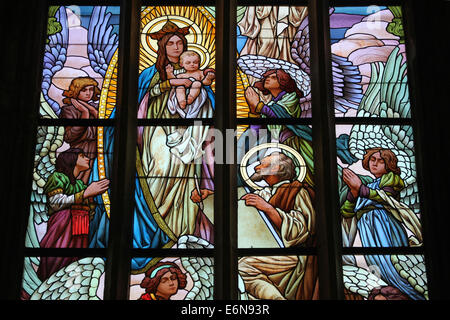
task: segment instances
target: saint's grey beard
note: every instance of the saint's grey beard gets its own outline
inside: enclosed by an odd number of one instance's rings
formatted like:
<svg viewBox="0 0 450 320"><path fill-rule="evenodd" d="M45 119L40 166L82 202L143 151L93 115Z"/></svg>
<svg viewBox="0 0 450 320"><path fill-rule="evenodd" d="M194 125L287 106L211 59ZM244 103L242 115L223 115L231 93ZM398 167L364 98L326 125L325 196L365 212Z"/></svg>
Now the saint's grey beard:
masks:
<svg viewBox="0 0 450 320"><path fill-rule="evenodd" d="M265 175L264 175L259 172L255 172L254 174L250 176L250 180L254 182L259 182L263 180Z"/></svg>

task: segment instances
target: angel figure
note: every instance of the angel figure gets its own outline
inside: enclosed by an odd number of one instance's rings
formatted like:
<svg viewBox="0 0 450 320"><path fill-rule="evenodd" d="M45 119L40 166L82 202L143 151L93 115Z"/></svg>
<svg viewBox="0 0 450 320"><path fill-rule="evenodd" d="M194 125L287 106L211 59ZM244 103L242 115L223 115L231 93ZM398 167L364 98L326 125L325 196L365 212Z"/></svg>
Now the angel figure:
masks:
<svg viewBox="0 0 450 320"><path fill-rule="evenodd" d="M400 192L404 187L404 183L400 175L400 170L397 165L398 159L391 150L382 148L372 148L367 150L362 162L364 168L375 176L375 180L367 185L363 184L357 174L347 168L342 169L343 181L350 187L346 200L341 208L342 215L346 218L350 218L356 215L358 221L357 225L363 247L404 247L409 246L407 232L401 223L405 223L414 230L420 230L420 224L414 212L403 208L398 201ZM390 260L390 256L374 255L365 256L367 264L378 266L382 276L386 281L410 296L416 298L423 298L397 271Z"/></svg>
<svg viewBox="0 0 450 320"><path fill-rule="evenodd" d="M342 215L347 218L352 217L356 215L363 246L387 247L417 245L422 242L420 230L420 224L415 214L399 201L400 193L406 185L400 175L400 169L397 165L397 157L391 150L383 148L371 148L366 150L362 164L376 179L366 185L362 183L361 178L350 169L346 168L342 169L343 181L350 187L346 200L341 208ZM409 240L405 228L399 223L403 221L414 234Z"/></svg>
<svg viewBox="0 0 450 320"><path fill-rule="evenodd" d="M213 258L197 256L199 257L169 257L163 258L154 263L147 269L137 272L132 272L132 276L130 290L130 300L212 300L214 287ZM175 246L180 249L209 249L213 247L212 244L201 238L191 235L180 236Z"/></svg>
<svg viewBox="0 0 450 320"><path fill-rule="evenodd" d="M118 47L118 38L111 20L112 15L117 13L117 8L101 6L91 7L89 27L85 29L80 19L68 6L54 7L54 16L61 28L55 33L49 34L43 58L43 71L40 101L40 117L46 119L71 118L114 118L114 110L105 116L97 112L96 102L99 95L102 77L106 77L107 70ZM70 205L52 203L48 194L49 181L57 181L56 176L63 176L56 168L61 152L71 146L64 143L69 141L68 131L72 130L73 138L77 134L76 130L85 130L80 127L66 128L59 123L54 126L39 126L37 132L35 160L33 174L30 213L26 237L26 247L36 248L47 245L51 247L57 246L49 239L43 240L41 232L47 223L47 239L52 234L51 229L64 212L70 211ZM72 142L72 148L79 149L88 165L76 175L75 182L81 191L102 178L99 173L96 156L97 152L97 131L89 129L89 134ZM102 196L108 193L95 196L91 195L95 204L95 213L89 223L89 235L83 245L91 247L105 247L108 239L108 219ZM51 270L44 271L38 278L34 267L45 263L46 258L40 260L36 257L25 258L24 289L25 295L31 295L39 287L45 285L44 273L49 277ZM112 152L112 127L104 127L103 135L105 176L109 177ZM59 241L70 242L70 232L65 224L61 224L64 228ZM85 44L75 44L70 39L78 39L82 36L87 36ZM67 74L76 74L71 86L66 82ZM60 193L57 197L73 198L74 194ZM75 57L79 63L78 69L74 70L73 62ZM73 54L83 52L82 59ZM84 45L86 50L77 50ZM59 237L53 235L55 242ZM78 49L72 51L74 45Z"/></svg>
<svg viewBox="0 0 450 320"><path fill-rule="evenodd" d="M412 127L408 125L381 125L360 124L352 126L349 132L349 139L346 145L339 145L338 149L346 150L356 159L345 164L352 165L361 159L363 168L372 174L368 175L361 172L354 172L342 165L338 165L341 203L343 244L352 248L359 233L362 245L366 247L397 247L420 246L423 242L419 219L419 208L414 157L414 148ZM410 117L409 91L406 74L406 66L397 46L391 53L385 63L379 62L371 63L371 79L358 108L357 115L363 117L378 117L391 118ZM384 286L396 287L411 299L427 299L428 295L424 259L423 255L406 255L393 254L389 255L365 255L367 265L377 269ZM354 256L347 255L343 257L344 268L359 268ZM352 283L349 287L360 288L351 292L360 292L365 283Z"/></svg>
<svg viewBox="0 0 450 320"><path fill-rule="evenodd" d="M185 289L187 282L187 277L175 263L171 262L160 262L145 272L145 277L140 286L145 289L145 293L141 295L140 300L169 300L171 296L175 295L179 289Z"/></svg>
<svg viewBox="0 0 450 320"><path fill-rule="evenodd" d="M79 177L81 173L89 169L89 163L90 159L85 155L82 149L69 149L60 153L56 160L56 168L55 173L51 174L44 187L44 192L47 196L49 209L48 212L49 217L47 225L47 231L40 243L41 248L88 248L88 243L89 221L95 205L92 198L106 191L109 186L109 180L106 179L86 185ZM42 281L46 279L53 273L79 258L70 257L41 257L37 274Z"/></svg>
<svg viewBox="0 0 450 320"><path fill-rule="evenodd" d="M62 100L66 104L62 106L59 117L69 119L94 119L98 117L98 106L94 103L99 100L100 90L98 87L98 82L94 79L90 77L79 77L72 80L68 90L65 90L62 95L66 97ZM90 159L90 168L83 173L82 180L87 184L91 171L92 165L97 154L97 127L93 126L65 126L64 140L69 144L71 148L80 148Z"/></svg>

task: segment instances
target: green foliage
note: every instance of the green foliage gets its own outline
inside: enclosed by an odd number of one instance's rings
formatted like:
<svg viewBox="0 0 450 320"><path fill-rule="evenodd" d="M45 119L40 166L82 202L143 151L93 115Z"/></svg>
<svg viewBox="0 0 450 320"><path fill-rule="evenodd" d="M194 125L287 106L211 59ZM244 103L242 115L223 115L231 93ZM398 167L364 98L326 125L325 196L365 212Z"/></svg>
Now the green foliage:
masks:
<svg viewBox="0 0 450 320"><path fill-rule="evenodd" d="M394 17L392 21L388 25L386 29L389 33L393 34L400 37L400 43L404 43L405 42L403 25L402 22L402 16L401 7L399 6L388 6L388 9L393 13Z"/></svg>
<svg viewBox="0 0 450 320"><path fill-rule="evenodd" d="M388 9L393 13L394 17L399 18L403 17L402 16L401 6L388 6Z"/></svg>
<svg viewBox="0 0 450 320"><path fill-rule="evenodd" d="M47 31L47 33L49 36L57 33L61 31L62 29L62 27L60 23L54 17L50 17L48 20Z"/></svg>
<svg viewBox="0 0 450 320"><path fill-rule="evenodd" d="M59 6L50 6L49 9L49 15L47 26L47 35L48 37L57 33L61 31L62 29L62 27L55 17L54 17L59 8ZM49 39L47 39L47 44L49 41Z"/></svg>

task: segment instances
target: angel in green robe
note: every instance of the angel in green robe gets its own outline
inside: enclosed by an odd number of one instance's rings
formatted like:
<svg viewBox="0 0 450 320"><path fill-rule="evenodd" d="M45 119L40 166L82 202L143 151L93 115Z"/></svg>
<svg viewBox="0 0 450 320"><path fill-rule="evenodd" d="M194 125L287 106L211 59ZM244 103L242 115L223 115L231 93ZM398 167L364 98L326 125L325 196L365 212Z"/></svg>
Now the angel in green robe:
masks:
<svg viewBox="0 0 450 320"><path fill-rule="evenodd" d="M65 151L58 155L55 166L56 168L55 172L50 175L44 187L44 192L47 198L48 213L49 217L47 224L47 231L40 243L40 248L88 248L89 218L95 206L92 198L105 192L109 186L109 180L105 179L93 182L87 185L80 179L81 174L90 168L89 164L90 160L84 153L82 149L73 148ZM75 257L41 257L39 267L37 273L40 279L43 281L56 271L79 259Z"/></svg>
<svg viewBox="0 0 450 320"><path fill-rule="evenodd" d="M302 112L299 100L303 96L303 92L298 88L296 83L288 73L281 69L267 70L263 75L262 79L246 89L245 96L250 109L249 117L256 118L300 118ZM300 125L267 125L267 129L270 131L271 139L274 139L299 151L306 163L307 167L307 174L305 178L305 182L312 186L314 185L313 178L313 174L312 133L310 126ZM270 94L271 98L270 102L266 104L260 100L259 95L254 88L258 89L264 95ZM251 130L258 131L262 126L250 126Z"/></svg>

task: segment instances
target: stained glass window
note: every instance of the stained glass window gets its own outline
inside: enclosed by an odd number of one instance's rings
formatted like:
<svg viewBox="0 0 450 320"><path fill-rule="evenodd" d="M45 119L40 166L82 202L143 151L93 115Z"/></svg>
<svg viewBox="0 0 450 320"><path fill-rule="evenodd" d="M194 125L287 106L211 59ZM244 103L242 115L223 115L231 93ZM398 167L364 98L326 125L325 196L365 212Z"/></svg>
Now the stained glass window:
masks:
<svg viewBox="0 0 450 320"><path fill-rule="evenodd" d="M237 117L242 118L249 117L290 118L311 117L311 98L310 92L308 30L307 7L285 6L250 6L237 8L237 43L238 57L237 62L238 66L237 73ZM282 103L290 103L287 99L300 101L286 108L284 113L268 112L267 106L249 104L249 99L254 100L255 93L260 96L260 103L271 104L273 100L281 100L280 93L284 97ZM268 75L278 69L276 76L282 84L279 92L274 96L275 92L267 88L266 81L270 81L274 75Z"/></svg>
<svg viewBox="0 0 450 320"><path fill-rule="evenodd" d="M428 299L424 257L422 249L423 238L416 166L414 132L411 121L405 41L402 23L402 12L400 7L369 6L365 7L340 7L330 8L330 32L333 67L334 103L336 117L356 117L348 121L343 120L336 126L338 187L344 251L354 249L353 254L343 255L344 284L347 299L388 299L421 300ZM386 250L417 250L418 255L382 255L378 248ZM374 248L373 255L356 255L366 248ZM340 103L345 96L352 104ZM400 118L398 123L390 122L394 118Z"/></svg>
<svg viewBox="0 0 450 320"><path fill-rule="evenodd" d="M210 257L190 257L177 257L153 258L153 264L144 272L137 273L130 276L130 300L212 300L214 295L214 259ZM180 246L197 246L201 248L207 243L201 240L196 243L189 241L187 235L180 239Z"/></svg>
<svg viewBox="0 0 450 320"><path fill-rule="evenodd" d="M45 46L39 108L40 121L46 123L37 128L30 211L26 233L26 247L32 249L73 249L104 248L108 247L109 225L111 206L110 189L114 147L114 126L106 121L115 117L117 93L117 64L120 7L78 6L50 6L48 13L48 31ZM57 252L36 251L36 256L26 258L24 262L23 289L23 299L65 299L100 299L103 295L99 280L104 272L105 259L75 256L71 254L59 257Z"/></svg>
<svg viewBox="0 0 450 320"><path fill-rule="evenodd" d="M237 128L237 210L238 248L315 248L316 214L314 207L314 165L311 120L311 88L309 64L309 37L307 7L295 6L249 6L237 8L237 72L236 91L237 119L242 118ZM242 256L238 261L240 299L271 299L307 300L318 298L317 257L301 255L295 256L278 255L273 250L274 256ZM296 125L294 121L303 121L304 125Z"/></svg>
<svg viewBox="0 0 450 320"><path fill-rule="evenodd" d="M336 116L351 117L387 117L391 118L410 117L409 92L406 65L405 41L402 20L402 12L401 7L395 6L374 6L350 7L338 7L330 8L330 33L332 60L333 84ZM395 103L397 108L388 107ZM361 109L361 104L367 106Z"/></svg>
<svg viewBox="0 0 450 320"><path fill-rule="evenodd" d="M343 182L340 189L340 196L342 204L341 210L343 217L350 218L355 217L359 220L366 212L371 210L370 206L377 204L391 211L395 218L406 224L410 236L402 236L403 239L411 239L400 243L368 242L364 246L384 247L389 246L408 246L415 243L422 243L420 216L420 207L417 183L417 177L414 153L414 146L411 126L390 125L358 125L340 125L335 129L338 136L338 148L343 156L338 159L339 174ZM358 192L354 198L350 179L355 178L355 174L361 181L361 188L359 194L376 203L369 203L357 202ZM384 164L378 169L376 161ZM385 190L376 192L374 190Z"/></svg>
<svg viewBox="0 0 450 320"><path fill-rule="evenodd" d="M210 118L214 115L215 57L215 11L214 7L147 6L142 8L141 15L139 64L140 75L139 80L139 103L138 118ZM167 103L167 108L163 107Z"/></svg>
<svg viewBox="0 0 450 320"><path fill-rule="evenodd" d="M38 135L36 147L33 187L30 210L29 224L27 230L26 246L30 248L69 248L106 247L108 240L108 223L111 206L109 190L113 144L104 145L103 132L113 135L113 129L109 127L65 126L40 126L38 130ZM74 131L79 131L82 138L92 134L94 139L78 139L72 138ZM84 237L77 240L71 237L75 234Z"/></svg>
<svg viewBox="0 0 450 320"><path fill-rule="evenodd" d="M109 299L148 300L208 300L226 298L245 300L313 300L330 297L351 300L428 300L427 255L423 246L427 223L423 223L425 196L419 192L420 157L415 154L419 140L412 114L410 84L414 69L410 69L402 6L351 6L327 8L318 2L300 2L295 6L266 2L261 6L208 1L200 6L131 1L121 6L49 6L44 38L37 106L30 202L27 206L24 251L19 254L23 265L19 296L24 300L98 300ZM322 23L320 18L329 18L329 29Z"/></svg>
<svg viewBox="0 0 450 320"><path fill-rule="evenodd" d="M179 249L183 248L212 249L214 244L214 127L211 121L215 114L215 7L146 6L141 8L139 57L138 118L144 126L137 127L135 202L133 229L133 249ZM190 289L188 295L175 295L170 299L191 299L201 290L197 298L212 299L212 278L203 283L204 274L199 280L200 270L187 268L189 282L185 290ZM131 279L143 278L147 282L154 278L155 268L163 266L167 258L134 257L131 263ZM180 267L187 267L186 263L195 263L196 257L182 258L177 260ZM213 274L212 262L208 262L207 274ZM147 288L146 299L157 293ZM191 119L207 119L207 125ZM133 289L130 299L135 299L137 290ZM159 125L159 119L166 121L166 126ZM160 300L170 297L157 295Z"/></svg>
<svg viewBox="0 0 450 320"><path fill-rule="evenodd" d="M117 91L117 64L119 24L119 7L66 6L51 6L49 10L48 30L44 54L40 114L42 118L85 119L106 119L114 116L114 110ZM71 99L77 98L78 91L87 85L94 86L94 94L91 101L97 105L95 113L86 105L90 113L83 112L82 105L77 108L71 104Z"/></svg>

